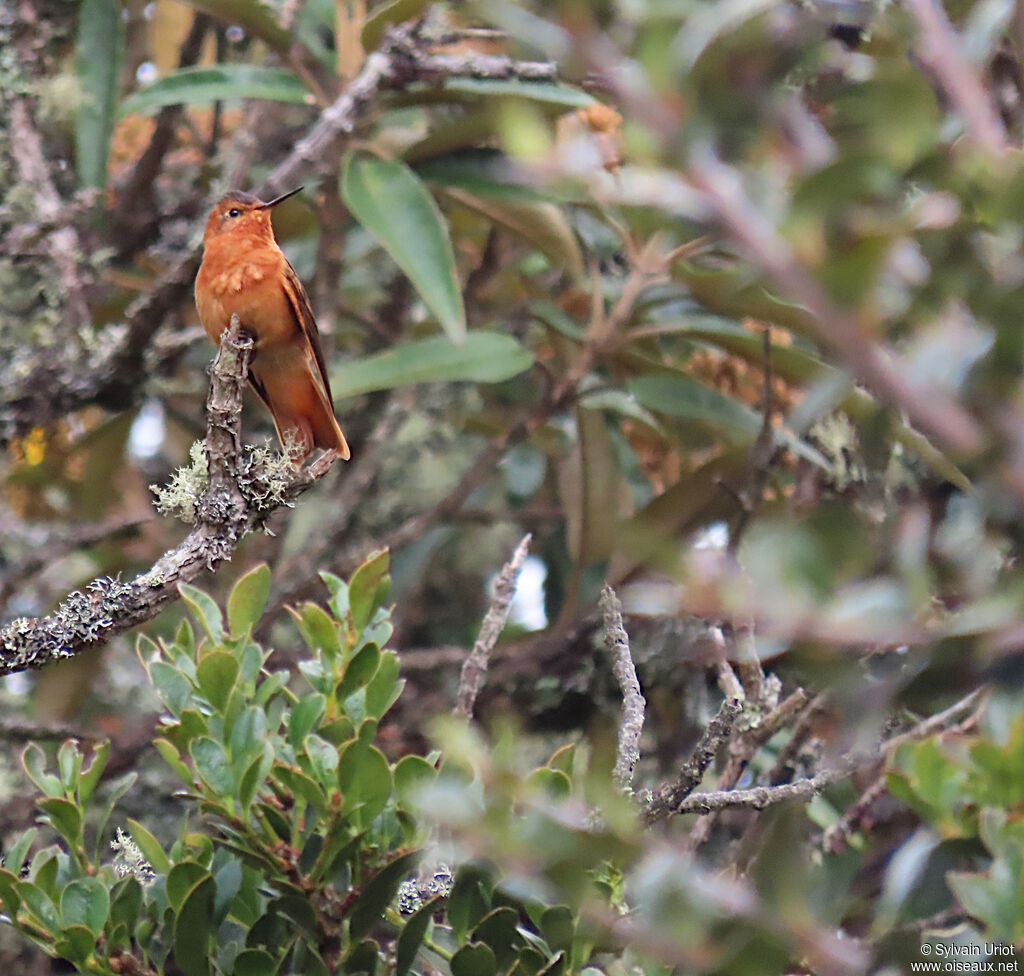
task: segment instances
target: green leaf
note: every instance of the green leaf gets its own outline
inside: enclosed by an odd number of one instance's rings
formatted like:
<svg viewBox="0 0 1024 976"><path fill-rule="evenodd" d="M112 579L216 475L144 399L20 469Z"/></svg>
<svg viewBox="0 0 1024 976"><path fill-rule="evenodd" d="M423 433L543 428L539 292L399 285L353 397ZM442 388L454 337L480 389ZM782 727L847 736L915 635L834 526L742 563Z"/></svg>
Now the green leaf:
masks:
<svg viewBox="0 0 1024 976"><path fill-rule="evenodd" d="M80 803L84 805L91 796L105 769L109 758L111 745L109 740L105 740L94 748L93 757L89 766L79 777L77 794Z"/></svg>
<svg viewBox="0 0 1024 976"><path fill-rule="evenodd" d="M189 891L176 917L174 924L174 958L181 970L188 976L207 976L210 972L210 939L213 922L213 913L216 890L214 879L208 874Z"/></svg>
<svg viewBox="0 0 1024 976"><path fill-rule="evenodd" d="M99 936L105 926L110 908L110 897L106 888L97 878L87 877L71 881L62 891L60 901L60 912L65 925L82 925L95 936Z"/></svg>
<svg viewBox="0 0 1024 976"><path fill-rule="evenodd" d="M186 764L180 759L180 751L168 740L164 738L154 740L153 745L176 774L188 788L193 788L194 778Z"/></svg>
<svg viewBox="0 0 1024 976"><path fill-rule="evenodd" d="M384 755L374 747L355 741L345 748L341 755L337 776L339 790L344 798L347 809L358 809L353 818L362 827L368 827L375 817L384 809L391 794L392 784L390 767Z"/></svg>
<svg viewBox="0 0 1024 976"><path fill-rule="evenodd" d="M214 924L220 926L226 917L232 901L240 889L243 875L241 862L234 858L229 858L215 873L216 894L214 910Z"/></svg>
<svg viewBox="0 0 1024 976"><path fill-rule="evenodd" d="M96 947L97 936L84 925L75 924L64 926L61 931L61 936L54 944L54 953L74 963L83 964Z"/></svg>
<svg viewBox="0 0 1024 976"><path fill-rule="evenodd" d="M503 153L494 149L469 148L450 151L440 155L432 155L414 165L415 172L427 183L437 187L458 189L475 195L523 203L539 203L552 201L550 193L543 192L530 182L529 173ZM459 118L459 131L465 126L464 118Z"/></svg>
<svg viewBox="0 0 1024 976"><path fill-rule="evenodd" d="M497 970L497 964L495 954L489 946L475 941L462 947L451 958L450 965L452 976L494 976Z"/></svg>
<svg viewBox="0 0 1024 976"><path fill-rule="evenodd" d="M264 41L277 53L284 56L288 56L294 42L291 33L282 26L274 9L270 6L257 0L188 0L189 5L226 24L235 24L245 29L246 32Z"/></svg>
<svg viewBox="0 0 1024 976"><path fill-rule="evenodd" d="M178 590L196 622L200 624L214 643L219 644L223 643L224 635L222 614L214 600L206 593L198 588L186 583L179 583Z"/></svg>
<svg viewBox="0 0 1024 976"><path fill-rule="evenodd" d="M512 96L572 108L585 107L596 103L596 99L581 89L564 83L549 81L532 81L520 79L496 79L490 78L448 77L442 86L443 90L473 95L490 96Z"/></svg>
<svg viewBox="0 0 1024 976"><path fill-rule="evenodd" d="M305 738L314 727L325 710L326 700L324 696L316 693L306 694L293 708L291 712L288 736L288 742L295 748Z"/></svg>
<svg viewBox="0 0 1024 976"><path fill-rule="evenodd" d="M298 768L284 767L279 766L275 771L276 778L288 788L295 795L302 798L316 810L324 810L327 804L327 792L311 778Z"/></svg>
<svg viewBox="0 0 1024 976"><path fill-rule="evenodd" d="M99 852L102 846L102 840L107 823L117 803L134 785L138 778L138 773L130 772L110 783L106 790L106 802L99 815L91 825L95 832L96 840L96 859L99 860Z"/></svg>
<svg viewBox="0 0 1024 976"><path fill-rule="evenodd" d="M540 919L540 930L551 949L568 951L571 946L575 928L575 920L572 910L566 906L555 906L545 910Z"/></svg>
<svg viewBox="0 0 1024 976"><path fill-rule="evenodd" d="M380 947L372 940L368 939L360 942L354 947L344 961L342 971L347 974L367 974L367 976L375 976L380 962Z"/></svg>
<svg viewBox="0 0 1024 976"><path fill-rule="evenodd" d="M242 576L233 586L227 602L227 612L230 630L233 637L238 638L247 630L253 629L263 613L270 592L271 575L269 567L265 564L261 564Z"/></svg>
<svg viewBox="0 0 1024 976"><path fill-rule="evenodd" d="M448 899L448 919L459 941L464 940L466 936L490 910L490 894L491 882L487 873L472 865L464 865L458 871Z"/></svg>
<svg viewBox="0 0 1024 976"><path fill-rule="evenodd" d="M400 801L407 806L413 803L419 791L433 782L437 774L435 768L421 756L413 755L406 755L397 762L394 768L394 779L395 791Z"/></svg>
<svg viewBox="0 0 1024 976"><path fill-rule="evenodd" d="M169 105L184 104L207 104L218 101L237 101L245 99L263 99L289 103L314 104L315 98L298 77L287 69L238 63L213 65L208 67L186 67L171 72L144 89L129 96L121 104L121 114L152 112Z"/></svg>
<svg viewBox="0 0 1024 976"><path fill-rule="evenodd" d="M331 381L339 396L351 396L362 393L403 387L421 383L456 382L499 383L517 375L532 366L534 358L514 337L488 331L472 331L460 346L455 346L445 337L437 336L405 343L381 353L345 363L332 374Z"/></svg>
<svg viewBox="0 0 1024 976"><path fill-rule="evenodd" d="M201 692L217 712L223 712L237 681L239 672L239 664L234 655L226 651L215 651L205 655L199 662L197 669L197 683Z"/></svg>
<svg viewBox="0 0 1024 976"><path fill-rule="evenodd" d="M76 45L76 71L84 102L75 114L75 142L77 171L82 187L100 187L106 186L109 150L115 115L118 76L123 45L123 23L120 3L115 0L81 0Z"/></svg>
<svg viewBox="0 0 1024 976"><path fill-rule="evenodd" d="M314 652L324 652L334 657L340 656L341 648L336 624L322 607L312 602L307 602L297 609L288 608L310 650Z"/></svg>
<svg viewBox="0 0 1024 976"><path fill-rule="evenodd" d="M50 897L36 884L26 881L20 881L17 890L23 906L50 931L55 932L60 928L60 919L58 911Z"/></svg>
<svg viewBox="0 0 1024 976"><path fill-rule="evenodd" d="M368 644L355 655L346 667L344 676L337 688L336 697L340 704L354 692L368 683L378 669L381 655L379 650L375 644Z"/></svg>
<svg viewBox="0 0 1024 976"><path fill-rule="evenodd" d="M60 865L56 847L50 847L37 852L29 868L29 877L36 886L50 898L56 898L58 891L56 881Z"/></svg>
<svg viewBox="0 0 1024 976"><path fill-rule="evenodd" d="M420 907L413 915L409 917L398 937L396 949L396 966L394 976L406 976L412 965L429 929L431 922L440 902L440 898L435 898Z"/></svg>
<svg viewBox="0 0 1024 976"><path fill-rule="evenodd" d="M390 593L389 562L389 554L387 548L371 554L356 570L349 583L349 611L355 633L360 634L370 622L375 612L385 601Z"/></svg>
<svg viewBox="0 0 1024 976"><path fill-rule="evenodd" d="M138 920L143 898L141 883L133 876L129 875L121 879L111 890L111 904L109 916L113 923L123 923L133 928Z"/></svg>
<svg viewBox="0 0 1024 976"><path fill-rule="evenodd" d="M399 697L405 685L404 679L399 679L400 663L397 653L389 650L381 653L379 668L366 688L365 699L366 716L380 720Z"/></svg>
<svg viewBox="0 0 1024 976"><path fill-rule="evenodd" d="M264 741L259 754L242 774L238 791L239 806L243 811L249 809L261 787L266 781L274 762L274 749L270 741Z"/></svg>
<svg viewBox="0 0 1024 976"><path fill-rule="evenodd" d="M77 805L63 798L47 798L39 801L37 805L46 813L46 818L56 831L73 847L77 847L81 844L82 834L82 811Z"/></svg>
<svg viewBox="0 0 1024 976"><path fill-rule="evenodd" d="M743 404L685 375L650 375L638 377L628 383L628 389L643 406L655 411L690 420L706 421L743 434L747 438L754 436L759 428L761 420L755 412Z"/></svg>
<svg viewBox="0 0 1024 976"><path fill-rule="evenodd" d="M352 938L362 938L381 917L393 899L401 883L414 869L420 855L417 850L401 855L377 872L365 885L351 907L349 927Z"/></svg>
<svg viewBox="0 0 1024 976"><path fill-rule="evenodd" d="M492 950L496 958L498 968L504 971L510 968L517 955L517 948L523 941L518 934L519 914L511 907L503 906L495 909L483 918L473 931L472 941L486 945Z"/></svg>
<svg viewBox="0 0 1024 976"><path fill-rule="evenodd" d="M528 778L528 783L533 787L545 793L547 797L557 800L567 799L571 792L571 782L569 778L564 772L546 767L540 767L532 772Z"/></svg>
<svg viewBox="0 0 1024 976"><path fill-rule="evenodd" d="M38 836L38 828L32 827L14 840L4 856L4 866L16 875L22 869L32 845Z"/></svg>
<svg viewBox="0 0 1024 976"><path fill-rule="evenodd" d="M314 734L310 734L304 739L303 746L317 779L326 786L334 784L335 774L339 764L339 756L338 749L332 744Z"/></svg>
<svg viewBox="0 0 1024 976"><path fill-rule="evenodd" d="M234 782L233 773L222 745L210 737L201 737L192 743L189 750L197 771L202 779L219 798L230 798L234 791Z"/></svg>
<svg viewBox="0 0 1024 976"><path fill-rule="evenodd" d="M190 702L194 689L190 679L173 665L163 661L153 661L148 666L149 675L164 704L173 715L178 716Z"/></svg>
<svg viewBox="0 0 1024 976"><path fill-rule="evenodd" d="M209 870L201 864L194 861L183 861L174 865L166 878L166 890L168 900L172 908L176 911L180 910L189 894L198 882L211 875Z"/></svg>
<svg viewBox="0 0 1024 976"><path fill-rule="evenodd" d="M235 720L231 730L229 746L234 762L248 764L252 757L260 752L267 739L267 713L262 709L251 704L243 707Z"/></svg>
<svg viewBox="0 0 1024 976"><path fill-rule="evenodd" d="M339 189L345 204L359 222L391 256L408 277L427 306L437 317L443 329L454 342L461 344L466 335L466 319L454 256L446 222L435 201L416 175L402 162L369 156L348 154L343 162Z"/></svg>
<svg viewBox="0 0 1024 976"><path fill-rule="evenodd" d="M52 797L61 797L64 791L60 779L56 776L46 771L46 755L37 744L33 743L26 747L22 754L22 763L31 781L46 795Z"/></svg>
<svg viewBox="0 0 1024 976"><path fill-rule="evenodd" d="M346 582L334 574L322 570L319 574L330 594L330 605L335 616L338 621L345 621L348 611L348 587Z"/></svg>
<svg viewBox="0 0 1024 976"><path fill-rule="evenodd" d="M417 18L428 4L429 0L392 0L378 5L366 20L361 33L361 41L364 51L371 52L378 48L385 31L391 25L405 22Z"/></svg>
<svg viewBox="0 0 1024 976"><path fill-rule="evenodd" d="M533 202L497 198L450 186L443 189L444 196L476 212L509 231L530 246L544 253L556 267L564 268L573 278L580 278L584 271L582 254L576 238L562 210L552 202Z"/></svg>
<svg viewBox="0 0 1024 976"><path fill-rule="evenodd" d="M259 948L249 948L244 950L236 957L233 969L233 976L276 976L278 968L278 962L266 950Z"/></svg>
<svg viewBox="0 0 1024 976"><path fill-rule="evenodd" d="M276 899L268 904L268 909L289 919L305 932L311 935L315 934L317 930L317 915L308 898L291 895L287 895Z"/></svg>
<svg viewBox="0 0 1024 976"><path fill-rule="evenodd" d="M81 770L82 757L75 741L70 739L64 741L58 749L57 758L61 782L67 795L73 795L76 789L78 776Z"/></svg>

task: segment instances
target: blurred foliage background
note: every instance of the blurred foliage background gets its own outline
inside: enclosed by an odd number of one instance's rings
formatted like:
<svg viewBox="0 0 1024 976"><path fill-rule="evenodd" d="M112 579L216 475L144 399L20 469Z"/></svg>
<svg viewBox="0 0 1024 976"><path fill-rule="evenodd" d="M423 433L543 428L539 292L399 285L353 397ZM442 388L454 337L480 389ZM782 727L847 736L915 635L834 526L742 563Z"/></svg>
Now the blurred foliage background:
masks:
<svg viewBox="0 0 1024 976"><path fill-rule="evenodd" d="M270 565L269 609L255 633L283 668L304 654L285 606L326 598L321 570L347 577L373 549L390 547L395 648L409 684L379 733L389 759L431 748L425 717L448 712L495 573L527 530L534 535L518 598L476 710L486 728L516 717L485 760L458 736L448 747L490 774L495 808L520 800L510 782L565 741L612 751L620 704L595 605L604 582L619 592L648 709L636 787L669 781L720 707L723 653L740 675L749 710L707 777L707 789L785 784L909 730L982 688L985 693L811 801L672 820L592 857L636 868L622 905L647 906L636 937L708 948L627 964L705 972L897 972L937 930L953 944L1024 940L1023 766L1024 583L1019 557L1024 496L1024 231L1024 13L1010 0L887 3L660 0L441 3L349 0L1 0L0 5L0 438L0 600L4 620L37 615L96 576L134 576L182 538L183 526L154 512L152 485L165 485L203 431L209 348L190 291L204 215L220 193L296 173L306 190L274 212L277 238L307 286L324 339L337 409L354 456L203 583L219 603L246 569ZM122 800L158 817L164 787L148 744L159 707L125 637L36 675L9 678L3 692L8 713L114 737L114 767L138 767L148 785ZM345 93L359 92L358 125L309 159L302 142ZM31 803L13 760L4 762L3 830L31 823ZM509 862L528 863L529 835L492 816L490 840ZM701 886L742 878L744 909L701 905ZM434 70L380 81L378 58L411 51ZM269 417L253 402L243 421L248 440L272 439ZM183 613L172 607L145 630L170 640ZM26 972L49 971L18 944L7 957ZM620 966L577 951L569 968Z"/></svg>

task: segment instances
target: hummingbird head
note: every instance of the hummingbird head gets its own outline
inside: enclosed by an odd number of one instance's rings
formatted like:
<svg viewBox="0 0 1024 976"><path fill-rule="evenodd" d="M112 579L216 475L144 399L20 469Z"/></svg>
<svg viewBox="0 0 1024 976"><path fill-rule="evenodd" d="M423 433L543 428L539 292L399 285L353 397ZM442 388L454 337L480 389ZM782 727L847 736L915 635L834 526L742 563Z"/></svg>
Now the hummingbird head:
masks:
<svg viewBox="0 0 1024 976"><path fill-rule="evenodd" d="M231 191L223 196L213 208L208 218L203 241L208 242L213 238L232 235L269 238L273 240L270 210L279 203L301 191L301 186L268 202L263 202L253 195L240 191Z"/></svg>

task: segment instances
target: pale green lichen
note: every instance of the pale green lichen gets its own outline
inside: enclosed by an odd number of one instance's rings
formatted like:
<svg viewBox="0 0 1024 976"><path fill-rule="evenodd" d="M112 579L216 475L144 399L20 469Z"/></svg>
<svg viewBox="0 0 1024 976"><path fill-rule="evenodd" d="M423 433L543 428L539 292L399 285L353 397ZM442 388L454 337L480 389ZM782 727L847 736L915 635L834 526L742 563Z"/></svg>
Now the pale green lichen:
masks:
<svg viewBox="0 0 1024 976"><path fill-rule="evenodd" d="M288 489L294 477L294 469L289 459L296 446L293 440L286 434L284 454L279 453L264 446L246 446L239 465L238 486L250 507L259 513L268 513L285 502Z"/></svg>
<svg viewBox="0 0 1024 976"><path fill-rule="evenodd" d="M286 502L295 474L288 454L296 449L294 441L286 440L284 455L267 447L246 445L238 459L237 472L237 485L249 509L260 519ZM150 489L155 495L155 506L161 515L175 517L189 524L195 524L200 502L209 485L208 465L203 442L194 442L190 449L190 464L177 469L166 486L151 485Z"/></svg>
<svg viewBox="0 0 1024 976"><path fill-rule="evenodd" d="M861 456L858 432L845 413L837 412L822 418L810 429L809 438L830 462L832 482L836 491L843 492L851 485L867 482L868 474Z"/></svg>
<svg viewBox="0 0 1024 976"><path fill-rule="evenodd" d="M198 503L209 483L208 463L203 443L198 441L193 443L190 449L190 465L177 468L166 487L151 485L150 489L156 497L155 506L161 515L174 517L192 525L196 520Z"/></svg>
<svg viewBox="0 0 1024 976"><path fill-rule="evenodd" d="M69 73L63 73L50 78L40 80L33 87L38 98L37 113L39 120L60 126L70 126L74 123L77 113L88 101L83 92L78 77Z"/></svg>

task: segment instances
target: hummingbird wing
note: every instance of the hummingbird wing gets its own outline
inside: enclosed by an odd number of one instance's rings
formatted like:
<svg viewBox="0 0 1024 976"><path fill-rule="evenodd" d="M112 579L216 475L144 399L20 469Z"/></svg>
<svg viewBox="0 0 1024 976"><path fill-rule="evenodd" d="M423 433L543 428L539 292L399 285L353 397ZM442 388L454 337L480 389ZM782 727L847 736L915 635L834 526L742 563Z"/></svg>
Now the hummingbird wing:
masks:
<svg viewBox="0 0 1024 976"><path fill-rule="evenodd" d="M285 341L269 346L255 362L251 374L252 386L271 412L281 441L286 442L282 432L292 430L307 454L315 446L337 451L341 458L349 459L350 451L334 411L332 396L318 330L307 295L295 271L277 250L281 263L276 278L278 316L288 314L298 331Z"/></svg>
<svg viewBox="0 0 1024 976"><path fill-rule="evenodd" d="M328 403L334 404L322 350L319 331L305 290L296 272L286 259L284 265L283 288L294 318L312 351L316 363L317 369Z"/></svg>

